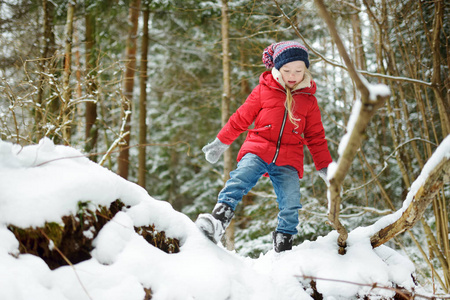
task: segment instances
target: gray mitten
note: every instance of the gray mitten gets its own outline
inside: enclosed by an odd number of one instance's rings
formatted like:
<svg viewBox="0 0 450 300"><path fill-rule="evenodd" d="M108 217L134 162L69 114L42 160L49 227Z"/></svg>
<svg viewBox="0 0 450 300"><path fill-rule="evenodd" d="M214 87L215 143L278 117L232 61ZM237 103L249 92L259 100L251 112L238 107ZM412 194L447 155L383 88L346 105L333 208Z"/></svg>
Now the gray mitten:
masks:
<svg viewBox="0 0 450 300"><path fill-rule="evenodd" d="M212 163L216 163L219 159L222 154L229 148L229 145L222 143L218 138L214 138L216 139L212 142L203 147L202 150L205 154L205 157L208 162Z"/></svg>
<svg viewBox="0 0 450 300"><path fill-rule="evenodd" d="M327 167L324 168L320 169L318 172L320 177L324 180L328 187L330 184L327 178Z"/></svg>

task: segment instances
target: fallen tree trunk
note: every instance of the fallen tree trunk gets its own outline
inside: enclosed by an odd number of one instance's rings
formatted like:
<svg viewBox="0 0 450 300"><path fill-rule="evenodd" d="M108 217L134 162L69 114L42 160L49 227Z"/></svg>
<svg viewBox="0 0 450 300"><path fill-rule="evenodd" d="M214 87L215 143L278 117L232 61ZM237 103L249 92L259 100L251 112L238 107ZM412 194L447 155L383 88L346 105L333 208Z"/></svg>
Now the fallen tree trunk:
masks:
<svg viewBox="0 0 450 300"><path fill-rule="evenodd" d="M444 184L450 182L450 156L448 155L450 152L450 137L447 137L441 145L446 151L439 163L437 163L429 173L422 183L418 183L417 181L412 185L410 193L415 193L407 196L412 198L406 208L402 208L403 211L400 216L396 221L387 225L381 229L371 237L371 243L374 248L383 244L398 235L413 227L422 217L425 211ZM383 223L383 218L378 221ZM378 222L374 224L376 226Z"/></svg>

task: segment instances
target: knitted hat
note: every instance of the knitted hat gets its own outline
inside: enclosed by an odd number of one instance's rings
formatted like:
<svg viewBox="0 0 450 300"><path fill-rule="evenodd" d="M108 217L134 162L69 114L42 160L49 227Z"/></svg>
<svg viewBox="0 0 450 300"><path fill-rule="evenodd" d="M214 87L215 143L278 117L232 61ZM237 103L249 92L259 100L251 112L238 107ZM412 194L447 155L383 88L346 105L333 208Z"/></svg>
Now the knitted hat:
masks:
<svg viewBox="0 0 450 300"><path fill-rule="evenodd" d="M304 62L307 68L309 68L308 51L306 47L299 43L294 41L286 41L284 42L275 43L269 46L263 51L263 55L262 59L265 66L269 69L274 67L279 70L282 66L290 62L297 61L299 60Z"/></svg>

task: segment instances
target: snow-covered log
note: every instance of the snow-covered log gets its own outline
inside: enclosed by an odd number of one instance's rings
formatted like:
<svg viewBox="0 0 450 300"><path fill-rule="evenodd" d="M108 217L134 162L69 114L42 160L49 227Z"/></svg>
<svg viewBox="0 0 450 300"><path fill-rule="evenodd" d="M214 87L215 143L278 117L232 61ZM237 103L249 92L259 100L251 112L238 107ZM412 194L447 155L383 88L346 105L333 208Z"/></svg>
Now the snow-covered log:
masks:
<svg viewBox="0 0 450 300"><path fill-rule="evenodd" d="M425 210L444 184L450 182L450 135L441 143L435 153L425 166L417 180L413 184L401 209L394 214L384 217L373 225L377 228L381 228L371 238L371 243L374 248L380 246L399 234L404 232L414 226L422 217Z"/></svg>

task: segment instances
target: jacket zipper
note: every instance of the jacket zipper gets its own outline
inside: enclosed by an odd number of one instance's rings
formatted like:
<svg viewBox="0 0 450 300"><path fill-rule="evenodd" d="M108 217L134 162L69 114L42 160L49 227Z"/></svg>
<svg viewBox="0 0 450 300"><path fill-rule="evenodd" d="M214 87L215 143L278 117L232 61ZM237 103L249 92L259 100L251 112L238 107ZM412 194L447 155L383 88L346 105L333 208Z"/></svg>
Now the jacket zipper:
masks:
<svg viewBox="0 0 450 300"><path fill-rule="evenodd" d="M276 151L274 157L272 161L272 163L275 163L278 157L280 149L281 144L281 140L283 133L285 125L287 119L287 115L288 113L286 108L285 110L284 116L283 120L282 125L277 143ZM278 90L286 94L286 90L282 90L277 87L270 86L274 89L277 90ZM311 95L311 93L299 92L297 92L299 94L304 94ZM296 91L294 91L295 94Z"/></svg>
<svg viewBox="0 0 450 300"><path fill-rule="evenodd" d="M279 136L277 143L276 151L274 157L272 161L272 163L275 163L279 154L280 147L281 145L281 141L285 125L287 118L287 109L285 109L284 117L283 120Z"/></svg>

